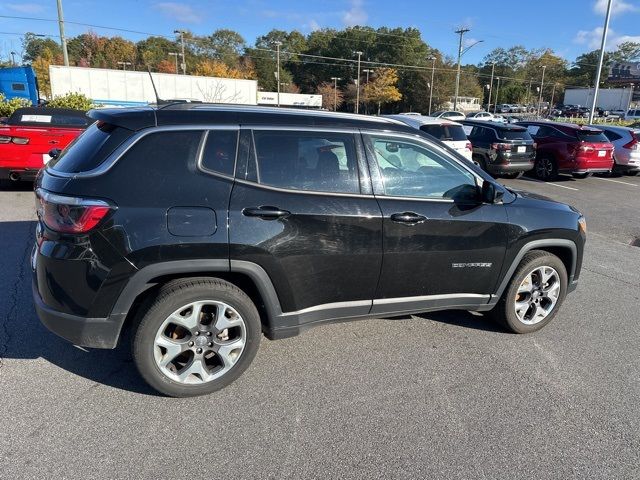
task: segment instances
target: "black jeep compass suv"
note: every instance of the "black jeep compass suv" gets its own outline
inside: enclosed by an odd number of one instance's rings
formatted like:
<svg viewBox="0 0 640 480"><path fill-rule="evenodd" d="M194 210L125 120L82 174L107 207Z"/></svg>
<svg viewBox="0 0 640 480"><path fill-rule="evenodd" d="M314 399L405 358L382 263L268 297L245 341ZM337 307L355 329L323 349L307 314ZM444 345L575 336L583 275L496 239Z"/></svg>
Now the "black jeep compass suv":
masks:
<svg viewBox="0 0 640 480"><path fill-rule="evenodd" d="M551 321L580 274L586 226L580 213L567 205L507 189L434 138L393 120L354 115L266 108L181 104L157 108L94 110L88 114L97 121L38 175L36 186L38 226L32 261L35 305L40 319L50 330L80 346L114 349L126 328L132 331L133 358L143 378L157 390L172 397L210 393L234 381L253 361L263 332L270 340L286 337L323 322L451 309L488 311L509 330L520 333L536 331Z"/></svg>

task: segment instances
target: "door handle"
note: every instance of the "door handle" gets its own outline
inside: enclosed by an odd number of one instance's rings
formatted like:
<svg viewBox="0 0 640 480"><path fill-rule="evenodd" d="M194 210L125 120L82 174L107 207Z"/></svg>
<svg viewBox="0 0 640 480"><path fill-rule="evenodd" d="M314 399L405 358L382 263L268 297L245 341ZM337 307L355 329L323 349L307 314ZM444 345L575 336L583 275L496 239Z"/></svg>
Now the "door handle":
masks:
<svg viewBox="0 0 640 480"><path fill-rule="evenodd" d="M424 222L428 217L412 212L403 212L401 213L395 213L390 216L391 220L398 223L412 224L416 224Z"/></svg>
<svg viewBox="0 0 640 480"><path fill-rule="evenodd" d="M257 217L265 219L275 219L284 217L290 215L290 212L285 210L279 209L278 207L268 206L262 206L260 207L247 207L242 210L243 215L250 217Z"/></svg>

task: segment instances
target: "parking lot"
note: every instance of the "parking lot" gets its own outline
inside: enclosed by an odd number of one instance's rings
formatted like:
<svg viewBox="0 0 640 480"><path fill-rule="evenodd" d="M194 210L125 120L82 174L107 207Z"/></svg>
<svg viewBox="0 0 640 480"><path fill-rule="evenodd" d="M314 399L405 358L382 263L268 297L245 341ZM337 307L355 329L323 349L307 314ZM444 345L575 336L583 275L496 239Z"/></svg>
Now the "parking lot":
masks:
<svg viewBox="0 0 640 480"><path fill-rule="evenodd" d="M541 478L638 478L640 474L640 341L638 305L640 298L640 247L640 203L640 177L593 177L580 181L564 175L551 184L525 178L503 182L512 188L533 191L573 205L586 214L589 232L582 273L577 291L569 296L556 320L537 334L518 336L506 333L478 314L463 312L431 313L410 318L369 320L318 327L298 337L274 342L264 340L254 364L241 378L218 394L190 399L173 399L157 396L136 374L126 347L113 351L88 351L70 345L42 327L33 310L28 260L33 242L34 218L33 195L28 186L0 191L1 296L0 311L0 477L60 478L65 477L153 478L485 478Z"/></svg>

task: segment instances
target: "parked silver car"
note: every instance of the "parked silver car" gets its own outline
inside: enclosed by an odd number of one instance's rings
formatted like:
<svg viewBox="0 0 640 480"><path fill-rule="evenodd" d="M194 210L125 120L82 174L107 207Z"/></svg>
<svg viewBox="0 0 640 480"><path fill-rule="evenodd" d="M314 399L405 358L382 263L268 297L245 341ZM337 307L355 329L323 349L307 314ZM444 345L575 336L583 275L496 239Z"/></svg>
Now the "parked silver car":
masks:
<svg viewBox="0 0 640 480"><path fill-rule="evenodd" d="M614 162L613 171L619 173L624 173L628 175L637 175L640 171L640 129L636 129L618 126L609 126L602 124L595 124L590 125L601 130L608 139L614 146Z"/></svg>

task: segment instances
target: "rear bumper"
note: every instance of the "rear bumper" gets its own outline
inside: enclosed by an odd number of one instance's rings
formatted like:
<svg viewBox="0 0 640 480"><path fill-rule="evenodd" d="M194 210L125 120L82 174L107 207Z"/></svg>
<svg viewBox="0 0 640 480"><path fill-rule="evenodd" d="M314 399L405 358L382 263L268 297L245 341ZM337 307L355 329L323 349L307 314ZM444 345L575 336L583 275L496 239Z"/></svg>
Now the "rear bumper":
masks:
<svg viewBox="0 0 640 480"><path fill-rule="evenodd" d="M127 314L112 315L107 318L88 318L61 312L51 308L44 303L40 295L34 278L32 287L35 310L42 324L50 331L76 345L92 348L112 349L116 347L125 318Z"/></svg>
<svg viewBox="0 0 640 480"><path fill-rule="evenodd" d="M518 172L524 172L532 170L534 166L534 161L532 160L527 162L508 163L498 164L488 164L487 169L490 173L494 174L498 174Z"/></svg>
<svg viewBox="0 0 640 480"><path fill-rule="evenodd" d="M22 168L14 167L0 167L0 180L5 180L9 179L19 181L34 181L40 169Z"/></svg>

